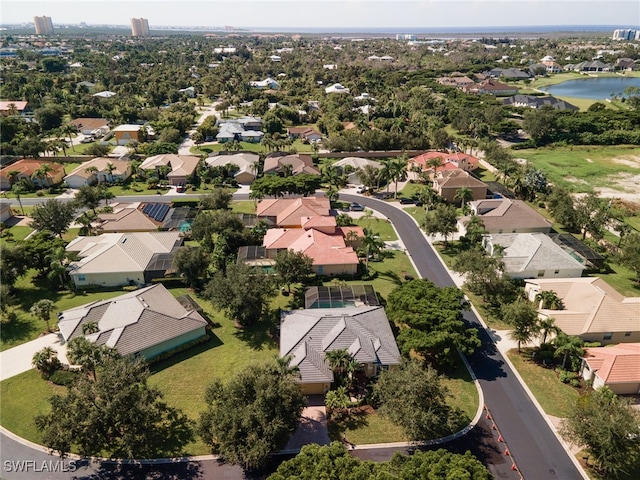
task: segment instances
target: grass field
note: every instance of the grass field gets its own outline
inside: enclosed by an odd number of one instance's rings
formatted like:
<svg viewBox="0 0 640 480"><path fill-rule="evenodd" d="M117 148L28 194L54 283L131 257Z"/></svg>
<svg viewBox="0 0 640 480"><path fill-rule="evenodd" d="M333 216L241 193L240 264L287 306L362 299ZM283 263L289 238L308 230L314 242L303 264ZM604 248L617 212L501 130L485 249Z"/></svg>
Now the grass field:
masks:
<svg viewBox="0 0 640 480"><path fill-rule="evenodd" d="M520 356L515 349L508 352L508 357L522 377L527 385L546 413L554 416L563 418L567 416L571 405L579 396L578 391L574 388L559 381L554 370L542 367L531 360L531 352L527 349L523 347L523 352Z"/></svg>
<svg viewBox="0 0 640 480"><path fill-rule="evenodd" d="M609 188L623 192L640 194L638 183L632 177L640 173L640 148L636 147L624 146L612 147L574 146L572 147L530 149L514 151L514 156L523 158L530 162L535 168L542 170L553 184L563 186L575 192L590 192L597 188ZM629 185L623 185L625 179Z"/></svg>
<svg viewBox="0 0 640 480"><path fill-rule="evenodd" d="M389 221L375 217L365 218L367 217L361 217L356 220L356 224L372 232L377 233L382 241L394 241L399 239L392 225Z"/></svg>

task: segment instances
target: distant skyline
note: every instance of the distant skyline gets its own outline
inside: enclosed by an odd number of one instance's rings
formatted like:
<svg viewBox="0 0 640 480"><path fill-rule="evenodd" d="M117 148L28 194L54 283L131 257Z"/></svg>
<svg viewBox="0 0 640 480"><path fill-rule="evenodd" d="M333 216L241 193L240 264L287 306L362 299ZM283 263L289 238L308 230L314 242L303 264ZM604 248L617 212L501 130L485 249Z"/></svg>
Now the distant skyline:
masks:
<svg viewBox="0 0 640 480"><path fill-rule="evenodd" d="M150 29L161 26L231 26L239 28L257 28L273 27L296 28L348 27L365 28L396 28L400 31L409 31L413 28L500 27L569 25L602 25L640 27L640 2L636 0L439 0L403 1L379 0L189 0L182 2L171 0L140 0L108 2L104 0L0 0L0 19L3 24L16 24L33 22L33 16L50 16L54 25L86 23L90 25L102 24L129 25L132 17L148 18Z"/></svg>

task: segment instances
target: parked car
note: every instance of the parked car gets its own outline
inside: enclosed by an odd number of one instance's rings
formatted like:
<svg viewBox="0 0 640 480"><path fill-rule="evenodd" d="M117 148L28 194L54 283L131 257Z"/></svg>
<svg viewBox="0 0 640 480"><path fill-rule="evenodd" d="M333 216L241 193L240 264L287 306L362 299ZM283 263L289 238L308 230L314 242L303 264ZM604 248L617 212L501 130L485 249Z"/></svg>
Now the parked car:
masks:
<svg viewBox="0 0 640 480"><path fill-rule="evenodd" d="M85 143L90 143L94 142L94 138L91 136L84 136L84 137L80 142L84 144Z"/></svg>
<svg viewBox="0 0 640 480"><path fill-rule="evenodd" d="M179 193L183 193L185 192L185 188L183 184L178 184L176 187L176 192Z"/></svg>
<svg viewBox="0 0 640 480"><path fill-rule="evenodd" d="M364 193L369 189L363 185L361 185L356 187L356 193L360 194Z"/></svg>
<svg viewBox="0 0 640 480"><path fill-rule="evenodd" d="M415 202L416 201L412 198L401 197L400 199L399 197L399 202L404 205L407 204L414 204Z"/></svg>
<svg viewBox="0 0 640 480"><path fill-rule="evenodd" d="M364 211L364 206L361 205L361 204L354 202L350 204L349 210L352 211Z"/></svg>

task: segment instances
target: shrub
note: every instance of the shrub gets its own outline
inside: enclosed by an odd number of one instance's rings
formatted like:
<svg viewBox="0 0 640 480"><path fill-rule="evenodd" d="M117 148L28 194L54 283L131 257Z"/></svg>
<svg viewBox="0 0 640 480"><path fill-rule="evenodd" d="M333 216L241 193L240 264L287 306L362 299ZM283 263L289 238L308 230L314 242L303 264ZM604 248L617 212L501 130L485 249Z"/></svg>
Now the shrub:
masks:
<svg viewBox="0 0 640 480"><path fill-rule="evenodd" d="M37 196L40 197L44 196L44 191L42 190L38 190L36 193Z"/></svg>
<svg viewBox="0 0 640 480"><path fill-rule="evenodd" d="M561 382L567 384L569 383L573 385L573 381L576 380L579 386L579 379L576 373L564 370L560 370L558 377Z"/></svg>
<svg viewBox="0 0 640 480"><path fill-rule="evenodd" d="M77 371L67 370L60 369L53 372L50 377L49 380L53 383L57 385L64 386L68 386L74 383L78 375Z"/></svg>
<svg viewBox="0 0 640 480"><path fill-rule="evenodd" d="M538 357L543 363L547 363L553 360L554 356L553 352L548 350L543 350L545 351L539 351L538 353Z"/></svg>
<svg viewBox="0 0 640 480"><path fill-rule="evenodd" d="M572 387L579 388L580 386L580 379L578 378L574 378L569 381L571 382L569 382Z"/></svg>

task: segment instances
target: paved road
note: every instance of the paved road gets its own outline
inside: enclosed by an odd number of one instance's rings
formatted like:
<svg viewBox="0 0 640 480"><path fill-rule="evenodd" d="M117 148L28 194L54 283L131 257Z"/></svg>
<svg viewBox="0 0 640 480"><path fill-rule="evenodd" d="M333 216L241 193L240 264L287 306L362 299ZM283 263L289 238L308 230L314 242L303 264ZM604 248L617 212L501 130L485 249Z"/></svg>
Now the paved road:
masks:
<svg viewBox="0 0 640 480"><path fill-rule="evenodd" d="M480 383L486 403L525 479L538 480L558 479L563 480L581 479L582 476L542 416L528 396L474 313L466 312L465 319L471 324L478 327L482 346L477 353L468 359ZM440 287L455 286L453 281L422 233L417 228L412 218L395 207L379 200L358 195L341 194L339 199L350 202L357 202L367 207L377 210L389 218L397 230L421 277L429 279Z"/></svg>

